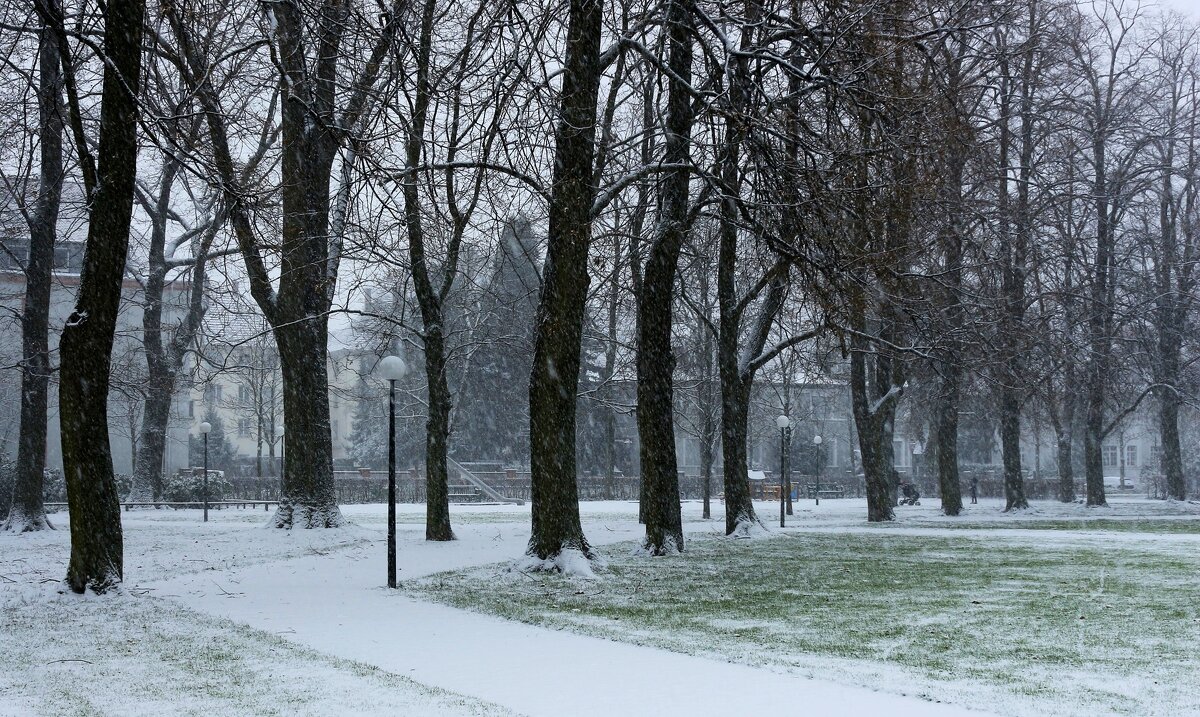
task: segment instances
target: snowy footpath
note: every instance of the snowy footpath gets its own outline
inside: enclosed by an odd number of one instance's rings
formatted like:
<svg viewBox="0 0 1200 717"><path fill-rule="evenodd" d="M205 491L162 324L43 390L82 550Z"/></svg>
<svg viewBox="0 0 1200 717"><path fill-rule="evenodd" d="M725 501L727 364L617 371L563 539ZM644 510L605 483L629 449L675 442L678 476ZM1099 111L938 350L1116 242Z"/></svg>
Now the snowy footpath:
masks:
<svg viewBox="0 0 1200 717"><path fill-rule="evenodd" d="M318 550L286 560L199 572L139 586L186 607L262 630L322 653L371 665L417 682L485 700L530 716L591 715L833 715L885 714L889 717L975 715L982 713L905 696L843 686L758 668L540 628L416 600L385 589L383 506L349 506L346 511L363 540L336 549ZM452 569L490 564L519 557L528 536L528 523L496 512L527 511L528 507L456 507L458 541L440 544L423 541L423 526L411 522L400 526L399 564L401 581ZM635 505L595 502L584 506L585 529L596 546L638 538ZM714 531L714 522L688 524L689 531ZM254 540L256 536L246 531L241 540Z"/></svg>

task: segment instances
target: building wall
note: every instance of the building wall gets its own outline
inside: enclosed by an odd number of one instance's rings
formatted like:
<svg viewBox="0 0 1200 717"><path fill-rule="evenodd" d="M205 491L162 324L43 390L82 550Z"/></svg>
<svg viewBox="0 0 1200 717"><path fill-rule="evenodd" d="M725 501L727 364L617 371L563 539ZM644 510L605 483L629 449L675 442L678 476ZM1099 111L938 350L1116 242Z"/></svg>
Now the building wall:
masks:
<svg viewBox="0 0 1200 717"><path fill-rule="evenodd" d="M115 472L132 473L134 456L134 445L140 425L142 395L140 391L145 373L145 358L141 348L142 297L139 284L128 280L124 286L114 346L109 405L109 432ZM4 315L0 320L0 386L0 451L11 457L15 456L19 434L20 392L21 327L19 317L24 305L25 277L19 270L0 270L0 302ZM50 323L51 364L57 368L60 361L58 350L59 332L73 308L79 280L78 273L60 273L55 275L51 296ZM187 464L187 434L186 403L182 394L178 394L169 427L164 470L170 472ZM47 426L47 468L62 470L57 371L51 380ZM168 289L165 302L164 323L169 325L180 318L187 286L176 285Z"/></svg>
<svg viewBox="0 0 1200 717"><path fill-rule="evenodd" d="M181 399L181 412L186 418L185 433L192 436L199 436L199 426L211 407L223 424L226 439L232 444L239 459L248 463L257 457L261 441L264 474L277 472L268 461L272 454L278 459L282 442L282 432L272 430L273 426L286 431L282 402L282 378L278 368L278 356L270 333L257 333L253 340L232 350L223 366L198 368L195 382ZM362 357L349 350L331 351L328 364L330 423L334 461L348 460L360 373L364 369ZM258 430L260 415L262 420L261 439Z"/></svg>

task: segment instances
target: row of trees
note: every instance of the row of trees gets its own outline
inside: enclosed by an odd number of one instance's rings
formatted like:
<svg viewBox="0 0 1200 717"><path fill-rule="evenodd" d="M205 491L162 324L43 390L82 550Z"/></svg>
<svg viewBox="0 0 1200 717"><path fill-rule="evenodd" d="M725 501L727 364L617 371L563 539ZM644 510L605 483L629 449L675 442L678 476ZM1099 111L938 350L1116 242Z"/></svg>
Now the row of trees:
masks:
<svg viewBox="0 0 1200 717"><path fill-rule="evenodd" d="M347 310L394 329L380 352L408 340L424 362L429 539L452 539L446 486L456 388L451 369L479 305L464 304L465 257L520 213L546 234L528 362L528 441L533 484L531 555L554 566L565 549L592 556L578 513L576 435L582 347L599 345L592 398L613 405L624 360L635 376L647 552L682 551L674 425L682 403L696 404L706 474L721 446L727 533L742 534L758 525L747 483L747 426L754 379L766 367L793 366L805 376L844 365L868 493L868 520L889 520L894 498L893 434L906 395L934 450L945 513L960 512L957 442L964 390L988 394L998 414L1009 509L1025 507L1020 450L1023 414L1045 411L1057 434L1063 500L1074 499L1073 451L1083 450L1087 504L1104 505L1101 442L1125 416L1150 400L1159 408L1164 469L1174 497L1185 495L1177 422L1190 394L1198 158L1195 26L1121 3L742 0L733 4L683 0L654 4L595 0L364 4L334 0L282 0L257 5L199 0L113 0L101 8L38 0L33 10L7 3L9 55L36 93L39 183L31 218L24 373L30 381L29 455L19 472L20 490L34 490L38 380L48 374L38 257L53 238L54 189L68 170L80 174L89 196L89 240L76 310L61 335L60 398L73 533L72 586L102 590L121 578L120 521L107 446L108 358L134 203L151 219L144 338L152 397L167 403L204 314L205 269L214 257L233 252L278 348L287 459L276 527L334 527L343 523L334 496L327 379L329 316ZM147 402L137 472L142 481L160 466L165 415ZM187 273L190 309L169 329L153 309L165 282ZM382 285L401 300L363 311L346 299L363 285ZM45 519L30 491L13 515L30 527ZM674 357L683 345L692 353L681 372Z"/></svg>

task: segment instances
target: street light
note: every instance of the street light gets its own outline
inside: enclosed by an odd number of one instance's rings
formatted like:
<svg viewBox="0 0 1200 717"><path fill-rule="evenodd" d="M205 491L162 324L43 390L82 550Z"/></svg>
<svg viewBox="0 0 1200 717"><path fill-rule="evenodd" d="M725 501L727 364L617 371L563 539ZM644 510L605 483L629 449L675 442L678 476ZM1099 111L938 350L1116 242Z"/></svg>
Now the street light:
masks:
<svg viewBox="0 0 1200 717"><path fill-rule="evenodd" d="M198 428L203 437L203 472L203 521L208 523L208 509L209 505L208 496L208 435L212 428L211 424L206 421L200 423Z"/></svg>
<svg viewBox="0 0 1200 717"><path fill-rule="evenodd" d="M820 448L823 438L819 435L813 436L813 444L816 450L814 451L816 464L815 471L815 485L816 489L815 496L815 505L819 506L820 475L821 467L821 461Z"/></svg>
<svg viewBox="0 0 1200 717"><path fill-rule="evenodd" d="M275 427L272 445L275 441L279 441L279 459L280 495L282 498L282 491L284 471L284 440L283 442L284 428L283 424Z"/></svg>
<svg viewBox="0 0 1200 717"><path fill-rule="evenodd" d="M780 467L780 528L785 527L785 477L787 469L788 435L790 424L790 418L786 415L781 415L776 419L776 423L780 431L781 440Z"/></svg>
<svg viewBox="0 0 1200 717"><path fill-rule="evenodd" d="M403 378L409 370L403 359L398 356L390 355L381 359L377 366L377 372L381 377L389 382L389 418L388 513L387 553L388 569L388 588L397 588L396 527L396 484L395 461L395 382Z"/></svg>

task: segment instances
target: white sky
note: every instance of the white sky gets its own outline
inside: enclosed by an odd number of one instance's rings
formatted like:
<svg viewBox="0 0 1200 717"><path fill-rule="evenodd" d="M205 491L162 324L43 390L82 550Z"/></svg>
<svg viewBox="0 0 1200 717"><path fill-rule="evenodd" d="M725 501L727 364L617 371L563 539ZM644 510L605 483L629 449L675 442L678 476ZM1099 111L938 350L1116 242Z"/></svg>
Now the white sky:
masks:
<svg viewBox="0 0 1200 717"><path fill-rule="evenodd" d="M1169 7L1190 15L1195 18L1200 18L1200 0L1160 0L1163 7Z"/></svg>

